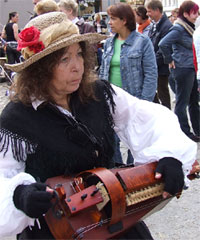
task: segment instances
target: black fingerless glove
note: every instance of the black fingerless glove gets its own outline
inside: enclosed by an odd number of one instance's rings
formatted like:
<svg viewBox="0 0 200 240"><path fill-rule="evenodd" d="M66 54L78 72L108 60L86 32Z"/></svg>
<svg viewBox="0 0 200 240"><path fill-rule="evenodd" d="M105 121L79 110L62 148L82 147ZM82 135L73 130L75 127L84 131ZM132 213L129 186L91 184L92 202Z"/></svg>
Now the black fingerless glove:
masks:
<svg viewBox="0 0 200 240"><path fill-rule="evenodd" d="M167 157L160 160L159 161L156 170L156 172L161 173L165 183L164 190L172 195L174 195L180 191L181 191L184 185L184 176L182 168L182 163L179 161L175 159L170 157Z"/></svg>
<svg viewBox="0 0 200 240"><path fill-rule="evenodd" d="M28 216L32 218L38 218L45 214L51 206L52 204L51 205L52 194L48 192L46 192L46 187L47 185L43 183L32 183L34 184L26 185L21 185L17 186L14 192L13 199L16 208L21 210Z"/></svg>

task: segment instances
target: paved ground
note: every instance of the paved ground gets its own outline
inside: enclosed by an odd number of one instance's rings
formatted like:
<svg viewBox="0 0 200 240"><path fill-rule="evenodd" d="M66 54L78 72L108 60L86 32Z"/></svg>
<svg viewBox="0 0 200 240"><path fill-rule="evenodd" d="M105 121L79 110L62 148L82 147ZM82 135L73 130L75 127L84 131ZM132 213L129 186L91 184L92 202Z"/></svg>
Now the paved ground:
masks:
<svg viewBox="0 0 200 240"><path fill-rule="evenodd" d="M184 191L180 199L173 199L165 208L158 212L152 215L145 220L146 224L148 225L155 240L196 240L200 239L200 180L199 178L191 183L191 187L187 190ZM8 99L5 95L8 86L4 83L0 83L0 110L7 104ZM200 143L198 146L198 153L197 157L200 162ZM9 237L11 238L0 239L1 240L14 240L16 237Z"/></svg>

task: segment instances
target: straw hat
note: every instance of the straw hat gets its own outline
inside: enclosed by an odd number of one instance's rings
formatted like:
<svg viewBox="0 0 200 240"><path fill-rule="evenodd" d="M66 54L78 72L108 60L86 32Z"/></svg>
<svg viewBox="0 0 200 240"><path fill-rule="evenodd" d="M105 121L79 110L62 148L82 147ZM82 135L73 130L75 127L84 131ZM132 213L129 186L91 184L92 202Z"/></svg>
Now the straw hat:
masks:
<svg viewBox="0 0 200 240"><path fill-rule="evenodd" d="M7 68L15 72L19 72L32 64L45 56L51 53L60 49L78 42L85 41L89 43L89 44L96 43L105 39L105 36L95 33L79 34L78 27L68 20L66 14L59 12L53 12L49 13L46 13L34 18L26 25L24 29L19 35L18 46L18 50L21 50L22 55L26 61L16 64L5 64L6 68Z"/></svg>

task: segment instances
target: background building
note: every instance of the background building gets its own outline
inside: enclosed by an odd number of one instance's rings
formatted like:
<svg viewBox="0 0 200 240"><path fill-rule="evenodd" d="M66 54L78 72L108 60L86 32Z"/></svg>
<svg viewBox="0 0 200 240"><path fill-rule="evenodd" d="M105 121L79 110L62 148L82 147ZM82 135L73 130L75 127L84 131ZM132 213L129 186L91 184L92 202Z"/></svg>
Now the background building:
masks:
<svg viewBox="0 0 200 240"><path fill-rule="evenodd" d="M19 28L23 28L23 27L29 20L33 12L33 7L32 0L0 0L0 32L5 24L7 23L8 19L9 12L13 12L15 11L19 13L19 23L18 21Z"/></svg>
<svg viewBox="0 0 200 240"><path fill-rule="evenodd" d="M28 21L33 13L33 7L32 0L0 0L0 33L2 30L3 26L7 23L8 17L9 12L17 11L19 14L19 21L18 25L21 30ZM79 5L79 15L81 16L88 13L90 14L96 12L102 11L106 11L107 7L118 2L126 2L132 5L133 7L139 5L143 5L145 2L145 0L77 0L77 1ZM185 0L161 0L163 4L164 8L164 11L169 15L172 9L173 9L180 6L180 4ZM200 0L192 0L198 4L200 4ZM57 3L60 0L56 0Z"/></svg>
<svg viewBox="0 0 200 240"><path fill-rule="evenodd" d="M184 0L161 0L162 4L163 4L164 10L168 16L169 14L170 16L171 11L175 8L177 8L181 5ZM133 6L131 7L134 7L140 5L144 5L145 1L148 1L146 0L127 0L125 1ZM191 0L195 2L200 6L200 0Z"/></svg>
<svg viewBox="0 0 200 240"><path fill-rule="evenodd" d="M15 11L19 13L19 20L18 24L20 29L22 29L29 20L33 13L33 9L34 7L32 3L32 0L0 0L0 32L2 31L3 27L7 22L8 20L8 16L9 12L11 12ZM79 15L81 16L88 13L93 14L91 13L102 11L106 11L107 7L120 1L120 0L76 0L79 5ZM54 1L59 2L59 0ZM122 0L121 1L125 1L126 0Z"/></svg>

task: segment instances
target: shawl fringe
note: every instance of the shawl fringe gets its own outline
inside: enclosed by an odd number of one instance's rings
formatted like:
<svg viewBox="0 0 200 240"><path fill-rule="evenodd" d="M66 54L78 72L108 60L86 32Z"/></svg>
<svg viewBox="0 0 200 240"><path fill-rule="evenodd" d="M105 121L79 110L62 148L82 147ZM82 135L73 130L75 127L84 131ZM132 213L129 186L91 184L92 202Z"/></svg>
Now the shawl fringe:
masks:
<svg viewBox="0 0 200 240"><path fill-rule="evenodd" d="M21 161L25 162L27 157L27 154L30 154L35 153L35 150L37 146L38 145L30 143L27 139L26 139L5 129L1 128L0 131L0 152L3 152L3 156L5 156L8 151L9 146L11 146L11 151L12 149L13 156L17 161Z"/></svg>

